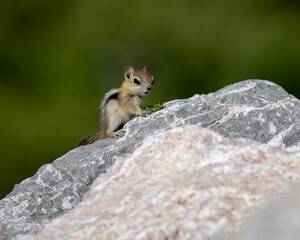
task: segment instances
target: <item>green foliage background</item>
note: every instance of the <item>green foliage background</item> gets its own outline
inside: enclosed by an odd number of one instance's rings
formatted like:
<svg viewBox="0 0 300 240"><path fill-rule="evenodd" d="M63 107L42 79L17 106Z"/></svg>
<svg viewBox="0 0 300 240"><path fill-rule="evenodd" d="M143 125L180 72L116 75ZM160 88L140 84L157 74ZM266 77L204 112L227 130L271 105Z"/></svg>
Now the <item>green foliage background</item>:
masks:
<svg viewBox="0 0 300 240"><path fill-rule="evenodd" d="M104 93L114 87L119 87L123 80L123 69L127 64L139 69L146 65L156 79L155 88L144 105L149 105L157 102L189 97L196 93L208 93L232 83L251 78L267 79L278 83L295 96L300 97L300 3L295 0L217 0L213 1L179 0L154 1L134 0L121 1L111 0L77 0L53 1L29 0L21 1L11 0L2 0L0 4L0 137L1 154L0 167L0 193L2 198L11 191L13 186L24 179L33 175L42 164L49 163L73 148L82 137L98 131L98 106Z"/></svg>

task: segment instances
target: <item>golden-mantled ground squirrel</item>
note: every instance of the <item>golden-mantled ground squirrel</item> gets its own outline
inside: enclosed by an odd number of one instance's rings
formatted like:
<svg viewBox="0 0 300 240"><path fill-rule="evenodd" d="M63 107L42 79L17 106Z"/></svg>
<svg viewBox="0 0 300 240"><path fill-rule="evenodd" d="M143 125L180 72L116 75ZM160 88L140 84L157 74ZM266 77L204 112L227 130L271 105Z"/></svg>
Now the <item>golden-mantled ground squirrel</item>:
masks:
<svg viewBox="0 0 300 240"><path fill-rule="evenodd" d="M153 86L154 82L154 77L148 72L146 66L141 70L134 70L131 66L127 66L124 70L125 79L121 87L122 88L115 88L106 93L100 104L100 131L94 135L86 137L79 142L77 146L85 145L93 143L99 139L106 137L120 137L124 136L125 132L121 129L125 123L129 121L132 115L143 116L141 109L141 107L145 98L150 92Z"/></svg>

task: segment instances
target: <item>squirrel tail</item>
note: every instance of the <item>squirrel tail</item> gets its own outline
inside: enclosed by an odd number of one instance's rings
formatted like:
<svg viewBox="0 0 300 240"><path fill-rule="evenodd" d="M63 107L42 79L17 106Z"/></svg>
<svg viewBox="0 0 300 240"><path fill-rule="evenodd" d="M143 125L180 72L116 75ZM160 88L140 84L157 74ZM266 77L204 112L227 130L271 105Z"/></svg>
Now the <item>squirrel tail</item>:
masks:
<svg viewBox="0 0 300 240"><path fill-rule="evenodd" d="M78 147L84 145L86 145L91 144L100 139L104 137L104 135L101 131L93 135L89 136L86 137L79 141L79 143L75 146Z"/></svg>

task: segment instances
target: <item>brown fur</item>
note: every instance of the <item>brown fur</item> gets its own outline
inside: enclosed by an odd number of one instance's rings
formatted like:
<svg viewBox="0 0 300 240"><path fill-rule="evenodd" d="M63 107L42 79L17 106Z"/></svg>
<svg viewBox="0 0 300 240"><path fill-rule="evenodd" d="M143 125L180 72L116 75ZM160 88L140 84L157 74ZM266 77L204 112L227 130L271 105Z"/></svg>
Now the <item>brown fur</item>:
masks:
<svg viewBox="0 0 300 240"><path fill-rule="evenodd" d="M105 137L121 137L124 135L124 131L121 129L125 123L129 120L132 115L136 115L138 116L142 114L141 107L145 98L150 92L153 86L154 80L153 76L148 72L146 66L141 70L136 70L129 66L124 68L124 73L125 79L120 89L113 89L106 93L104 97L101 102L100 109L100 132L93 135L85 138L80 141L77 146L85 145L93 143L98 140ZM136 77L139 83L138 84L133 81Z"/></svg>

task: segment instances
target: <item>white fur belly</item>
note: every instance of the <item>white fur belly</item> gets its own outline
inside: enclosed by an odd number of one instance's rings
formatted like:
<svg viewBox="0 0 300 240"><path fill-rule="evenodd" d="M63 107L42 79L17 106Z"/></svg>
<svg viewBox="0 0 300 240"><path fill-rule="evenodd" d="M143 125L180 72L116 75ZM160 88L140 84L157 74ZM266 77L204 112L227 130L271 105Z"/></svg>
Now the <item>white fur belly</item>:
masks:
<svg viewBox="0 0 300 240"><path fill-rule="evenodd" d="M109 119L109 132L113 132L119 128L119 126L125 124L130 119L131 115L121 110L121 109L118 105L117 101L111 101L107 104L110 106L107 106Z"/></svg>

